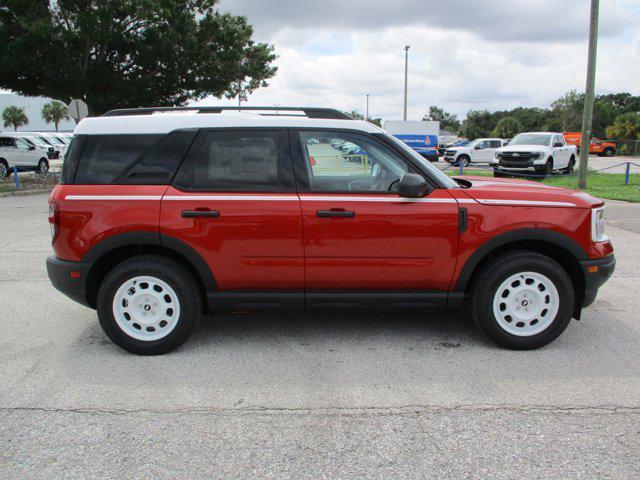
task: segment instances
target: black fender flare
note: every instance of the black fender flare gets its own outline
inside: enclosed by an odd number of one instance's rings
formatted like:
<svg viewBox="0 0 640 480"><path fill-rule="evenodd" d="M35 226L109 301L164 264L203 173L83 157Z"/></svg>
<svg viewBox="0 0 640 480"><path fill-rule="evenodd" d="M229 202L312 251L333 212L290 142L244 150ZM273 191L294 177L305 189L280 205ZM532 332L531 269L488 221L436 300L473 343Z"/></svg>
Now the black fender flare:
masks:
<svg viewBox="0 0 640 480"><path fill-rule="evenodd" d="M206 291L217 290L217 284L211 269L201 254L188 244L172 236L162 234L158 232L151 232L137 231L113 235L102 240L93 246L83 257L82 262L93 264L105 255L119 248L140 245L154 245L166 248L175 252L188 260L197 272L204 286Z"/></svg>
<svg viewBox="0 0 640 480"><path fill-rule="evenodd" d="M492 252L509 244L521 241L538 241L558 246L569 252L577 261L590 259L585 250L575 241L569 237L561 233L551 230L539 228L524 228L506 232L494 237L480 245L462 267L461 272L455 285L454 292L460 293L464 293L473 274L477 266Z"/></svg>

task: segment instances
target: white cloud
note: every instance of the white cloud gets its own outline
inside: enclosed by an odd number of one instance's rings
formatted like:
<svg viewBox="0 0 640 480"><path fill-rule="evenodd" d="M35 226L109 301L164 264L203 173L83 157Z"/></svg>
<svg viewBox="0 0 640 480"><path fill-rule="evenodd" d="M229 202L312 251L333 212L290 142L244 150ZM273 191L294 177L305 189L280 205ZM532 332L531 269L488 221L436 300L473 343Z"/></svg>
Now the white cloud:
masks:
<svg viewBox="0 0 640 480"><path fill-rule="evenodd" d="M498 110L520 106L546 106L569 89L584 89L587 44L586 35L588 3L582 0L557 2L538 0L528 2L498 1L469 2L455 1L431 3L410 1L384 2L390 8L382 9L380 1L364 2L310 2L234 0L231 11L247 15L257 28L256 38L276 45L278 73L267 87L250 95L249 104L323 106L364 112L365 94L370 93L370 113L387 119L400 118L402 110L404 45L410 44L409 117L419 119L433 103L462 116L470 109ZM629 91L639 95L640 75L640 33L636 29L640 15L634 3L603 1L601 5L601 35L598 54L597 92ZM233 104L233 101L208 99L198 104ZM231 3L225 0L220 7L226 9Z"/></svg>

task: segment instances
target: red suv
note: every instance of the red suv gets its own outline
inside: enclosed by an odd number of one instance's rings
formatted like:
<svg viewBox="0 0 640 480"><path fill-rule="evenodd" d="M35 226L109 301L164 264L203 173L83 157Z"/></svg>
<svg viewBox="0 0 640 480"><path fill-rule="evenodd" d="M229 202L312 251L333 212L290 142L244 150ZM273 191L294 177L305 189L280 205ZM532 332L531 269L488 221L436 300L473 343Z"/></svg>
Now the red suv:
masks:
<svg viewBox="0 0 640 480"><path fill-rule="evenodd" d="M279 107L275 116L266 108L224 108L122 109L80 122L64 162L61 184L50 195L50 214L54 254L46 260L49 276L55 287L73 299L96 310L104 331L120 347L139 354L167 353L186 340L202 314L280 309L300 309L458 311L466 302L476 323L492 340L507 348L532 349L551 342L594 300L599 286L609 278L615 266L612 245L604 233L604 202L582 192L550 187L533 182L490 178L449 178L403 143L373 125L329 109ZM355 145L358 155L344 155L344 145Z"/></svg>

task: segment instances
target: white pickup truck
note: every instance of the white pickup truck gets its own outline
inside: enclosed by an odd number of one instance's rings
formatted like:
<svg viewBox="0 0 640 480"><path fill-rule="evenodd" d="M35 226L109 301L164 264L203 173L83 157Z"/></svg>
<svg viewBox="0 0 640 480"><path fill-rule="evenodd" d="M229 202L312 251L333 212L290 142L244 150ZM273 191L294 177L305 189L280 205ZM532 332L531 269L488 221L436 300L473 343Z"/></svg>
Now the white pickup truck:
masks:
<svg viewBox="0 0 640 480"><path fill-rule="evenodd" d="M575 167L577 155L577 148L572 145L567 145L562 134L553 132L532 132L517 134L509 144L496 150L491 164L494 168L494 176L499 177L509 173L532 173L542 175L548 175L558 170L564 173L571 173Z"/></svg>
<svg viewBox="0 0 640 480"><path fill-rule="evenodd" d="M461 165L466 166L472 163L482 163L487 164L492 162L496 150L504 145L504 140L497 138L480 138L473 141L464 146L450 147L445 150L444 157L445 161L454 165Z"/></svg>

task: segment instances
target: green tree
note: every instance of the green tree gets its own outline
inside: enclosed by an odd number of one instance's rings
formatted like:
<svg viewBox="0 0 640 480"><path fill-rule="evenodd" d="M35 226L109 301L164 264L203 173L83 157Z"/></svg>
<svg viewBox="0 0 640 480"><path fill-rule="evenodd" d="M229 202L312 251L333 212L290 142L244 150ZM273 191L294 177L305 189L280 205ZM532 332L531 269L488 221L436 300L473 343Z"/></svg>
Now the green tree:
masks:
<svg viewBox="0 0 640 480"><path fill-rule="evenodd" d="M5 0L0 9L0 87L25 95L66 99L81 98L86 101L92 114L99 114L112 108L163 105L183 105L190 100L201 99L208 95L233 97L240 93L245 95L267 84L267 80L275 75L277 69L272 64L276 57L270 44L254 42L252 28L244 17L218 11L215 0L59 0L55 2L36 0Z"/></svg>
<svg viewBox="0 0 640 480"><path fill-rule="evenodd" d="M24 108L12 105L5 108L2 114L2 118L4 123L4 127L14 126L14 131L28 123L28 118L25 112Z"/></svg>
<svg viewBox="0 0 640 480"><path fill-rule="evenodd" d="M456 115L445 111L441 108L437 106L433 105L429 107L429 113L423 116L423 121L439 121L441 129L449 131L456 133L459 131L461 124Z"/></svg>
<svg viewBox="0 0 640 480"><path fill-rule="evenodd" d="M56 131L57 133L59 129L59 123L65 119L69 119L67 106L61 102L53 100L43 106L41 114L43 119L48 123L54 123Z"/></svg>
<svg viewBox="0 0 640 480"><path fill-rule="evenodd" d="M467 113L467 118L463 121L459 134L471 140L477 138L490 136L492 130L495 128L496 122L495 115L486 110L472 110Z"/></svg>
<svg viewBox="0 0 640 480"><path fill-rule="evenodd" d="M522 124L514 117L504 117L497 122L495 127L492 132L492 135L499 138L511 138L517 134L523 131Z"/></svg>
<svg viewBox="0 0 640 480"><path fill-rule="evenodd" d="M561 129L563 131L578 131L581 129L582 121L584 98L584 94L579 93L575 90L571 90L551 104L552 113L556 115L560 121Z"/></svg>
<svg viewBox="0 0 640 480"><path fill-rule="evenodd" d="M606 135L610 138L619 140L640 139L640 114L635 112L629 112L617 116L613 124L606 129Z"/></svg>

